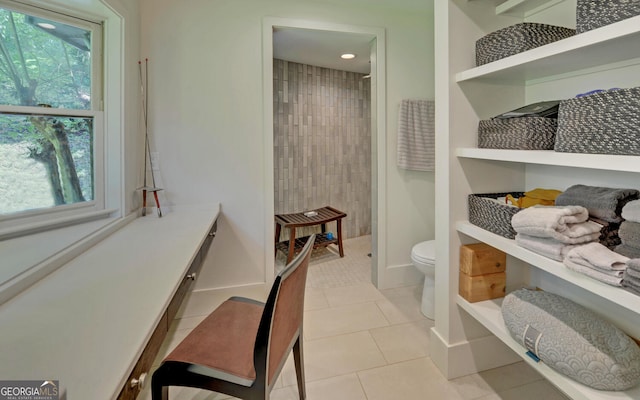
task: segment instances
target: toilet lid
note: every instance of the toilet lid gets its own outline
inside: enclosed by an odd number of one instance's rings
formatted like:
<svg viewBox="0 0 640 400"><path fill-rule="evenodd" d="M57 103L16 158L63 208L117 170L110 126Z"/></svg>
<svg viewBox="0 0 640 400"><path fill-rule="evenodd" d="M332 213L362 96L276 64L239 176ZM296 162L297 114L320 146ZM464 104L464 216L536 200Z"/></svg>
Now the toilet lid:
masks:
<svg viewBox="0 0 640 400"><path fill-rule="evenodd" d="M412 251L412 258L420 262L427 263L435 263L435 240L421 242L413 246Z"/></svg>

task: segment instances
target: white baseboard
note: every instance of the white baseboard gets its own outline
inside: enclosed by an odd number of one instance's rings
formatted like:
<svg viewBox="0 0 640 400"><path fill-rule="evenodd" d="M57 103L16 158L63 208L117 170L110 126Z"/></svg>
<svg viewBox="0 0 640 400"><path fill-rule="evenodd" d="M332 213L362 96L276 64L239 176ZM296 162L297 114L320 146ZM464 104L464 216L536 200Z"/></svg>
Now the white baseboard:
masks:
<svg viewBox="0 0 640 400"><path fill-rule="evenodd" d="M447 379L452 379L486 370L508 365L523 360L495 336L491 335L463 342L453 344L449 344L444 341L435 328L431 328L431 345L430 354L433 361Z"/></svg>
<svg viewBox="0 0 640 400"><path fill-rule="evenodd" d="M423 283L424 279L424 274L420 273L412 264L406 265L390 266L385 269L383 276L379 276L379 289L387 289L405 286L418 285Z"/></svg>

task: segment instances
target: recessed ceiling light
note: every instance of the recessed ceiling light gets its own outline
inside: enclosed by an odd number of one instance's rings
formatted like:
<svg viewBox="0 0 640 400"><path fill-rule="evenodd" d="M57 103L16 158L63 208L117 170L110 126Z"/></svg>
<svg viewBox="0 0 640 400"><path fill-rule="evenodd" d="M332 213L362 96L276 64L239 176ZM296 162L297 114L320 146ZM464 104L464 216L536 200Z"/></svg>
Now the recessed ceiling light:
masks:
<svg viewBox="0 0 640 400"><path fill-rule="evenodd" d="M341 55L341 58L347 60L353 59L357 56L354 54L350 53L346 53Z"/></svg>
<svg viewBox="0 0 640 400"><path fill-rule="evenodd" d="M48 23L40 22L36 24L45 29L51 30L56 29L56 26L52 24Z"/></svg>

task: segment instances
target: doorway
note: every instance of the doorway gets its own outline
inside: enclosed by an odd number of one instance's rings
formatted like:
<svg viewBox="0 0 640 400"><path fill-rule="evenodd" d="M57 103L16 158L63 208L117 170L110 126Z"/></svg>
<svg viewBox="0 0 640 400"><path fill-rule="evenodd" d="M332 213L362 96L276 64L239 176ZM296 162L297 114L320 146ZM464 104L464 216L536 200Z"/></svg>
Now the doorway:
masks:
<svg viewBox="0 0 640 400"><path fill-rule="evenodd" d="M381 29L277 18L265 18L263 22L263 82L264 104L265 176L267 184L265 188L265 214L267 231L265 237L269 240L274 238L274 229L273 216L276 209L274 195L275 186L274 171L274 63L274 31L298 32L307 37L315 32L331 36L364 40L369 48L366 56L362 56L370 66L370 72L365 79L370 79L370 100L371 124L370 133L371 215L371 237L372 257L371 282L378 287L385 285L380 279L384 274L379 273L385 265L384 208L384 178L385 162L384 139L385 135L384 92L384 30ZM273 248L273 242L268 242L264 248L273 250L266 252L266 282L273 279L275 254ZM305 64L324 66L322 60L309 59Z"/></svg>

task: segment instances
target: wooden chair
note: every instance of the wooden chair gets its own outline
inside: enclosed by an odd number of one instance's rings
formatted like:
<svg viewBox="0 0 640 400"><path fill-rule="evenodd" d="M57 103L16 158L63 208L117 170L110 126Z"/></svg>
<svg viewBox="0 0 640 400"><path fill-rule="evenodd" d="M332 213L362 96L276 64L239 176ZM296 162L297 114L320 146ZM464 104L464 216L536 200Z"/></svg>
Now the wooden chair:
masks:
<svg viewBox="0 0 640 400"><path fill-rule="evenodd" d="M215 310L188 335L164 360L152 376L152 400L168 400L168 386L184 386L209 390L244 399L269 399L269 395L289 354L293 350L299 396L301 400L306 398L304 377L302 335L305 285L309 261L315 238L312 234L302 250L276 277L265 303L241 297L233 297L227 300Z"/></svg>

